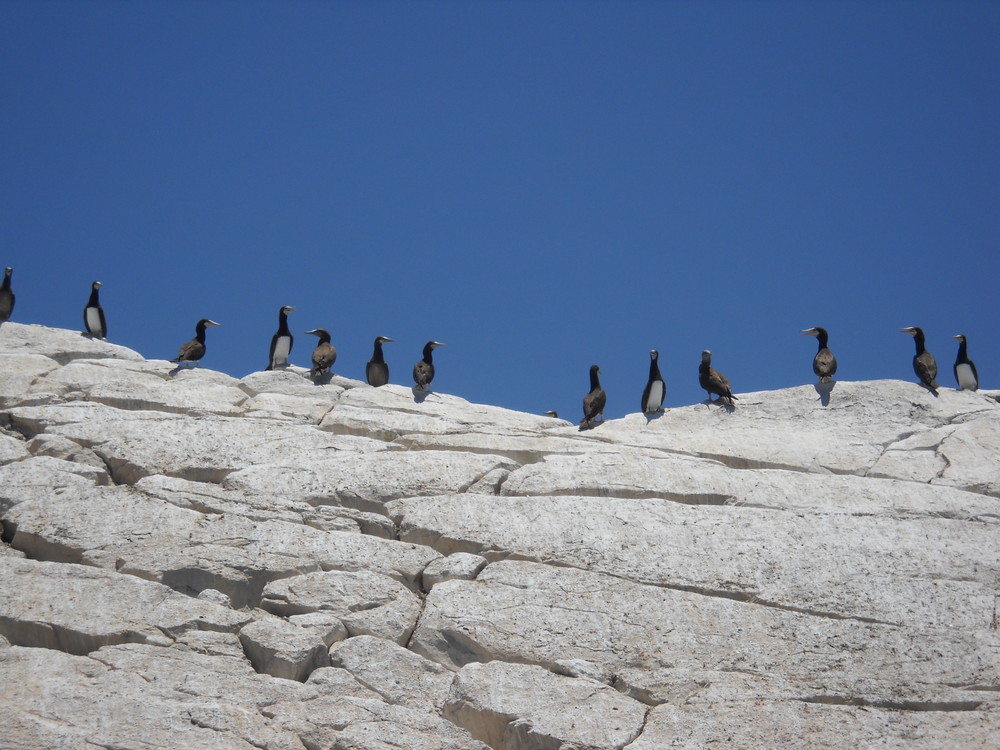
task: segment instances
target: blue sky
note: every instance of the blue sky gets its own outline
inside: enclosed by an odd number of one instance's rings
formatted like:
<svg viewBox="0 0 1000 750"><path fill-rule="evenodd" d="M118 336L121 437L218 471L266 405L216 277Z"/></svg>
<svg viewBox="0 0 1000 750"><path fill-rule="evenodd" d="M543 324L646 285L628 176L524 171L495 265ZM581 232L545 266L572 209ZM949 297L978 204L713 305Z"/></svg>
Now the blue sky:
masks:
<svg viewBox="0 0 1000 750"><path fill-rule="evenodd" d="M293 305L294 363L308 366L314 326L329 328L339 352L335 372L361 379L376 334L394 337L385 348L393 382L407 384L424 341L438 339L436 389L479 402L579 419L591 363L601 366L610 418L638 410L651 347L659 349L671 407L702 401L696 368L706 347L737 393L811 383L815 341L797 332L814 324L828 327L842 380L913 379L913 341L897 329L922 325L946 385L953 385L954 333L966 333L984 387L1000 388L997 287L1000 270L1000 4L987 2L187 2L5 1L0 4L0 204L0 266L13 265L17 321L78 329L92 279L100 279L111 340L154 358L172 358L203 315L224 324L210 331L204 366L241 376L264 367L280 305Z"/></svg>

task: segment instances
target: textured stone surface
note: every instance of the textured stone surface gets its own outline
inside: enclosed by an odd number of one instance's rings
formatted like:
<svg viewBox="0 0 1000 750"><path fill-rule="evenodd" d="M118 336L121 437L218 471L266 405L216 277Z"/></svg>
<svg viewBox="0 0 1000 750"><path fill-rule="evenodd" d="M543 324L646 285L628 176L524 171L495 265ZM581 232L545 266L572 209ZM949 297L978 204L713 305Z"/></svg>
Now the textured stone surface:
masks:
<svg viewBox="0 0 1000 750"><path fill-rule="evenodd" d="M369 636L358 636L339 643L331 649L329 655L331 663L346 670L360 682L377 693L389 703L434 712L439 710L447 699L455 675L450 670L388 640Z"/></svg>
<svg viewBox="0 0 1000 750"><path fill-rule="evenodd" d="M606 685L584 678L572 678L556 675L540 667L494 661L487 664L470 664L460 671L453 682L444 714L457 724L468 729L473 736L494 747L540 750L563 746L592 748L596 750L616 750L636 738L643 726L647 708Z"/></svg>
<svg viewBox="0 0 1000 750"><path fill-rule="evenodd" d="M421 611L421 602L416 595L398 582L386 576L364 571L357 572L325 571L285 578L269 583L264 590L260 607L276 614L285 616L319 612L335 616L342 621L350 635L373 635L388 639L402 645L407 642Z"/></svg>
<svg viewBox="0 0 1000 750"><path fill-rule="evenodd" d="M0 745L21 748L263 748L267 750L487 750L702 747L880 747L913 750L993 747L1000 725L1000 393L942 390L937 399L912 383L877 381L744 394L734 413L700 404L672 409L651 421L636 413L583 433L567 422L391 385L378 389L336 375L316 386L299 366L235 378L203 368L186 370L74 332L6 323L0 330L0 738Z"/></svg>

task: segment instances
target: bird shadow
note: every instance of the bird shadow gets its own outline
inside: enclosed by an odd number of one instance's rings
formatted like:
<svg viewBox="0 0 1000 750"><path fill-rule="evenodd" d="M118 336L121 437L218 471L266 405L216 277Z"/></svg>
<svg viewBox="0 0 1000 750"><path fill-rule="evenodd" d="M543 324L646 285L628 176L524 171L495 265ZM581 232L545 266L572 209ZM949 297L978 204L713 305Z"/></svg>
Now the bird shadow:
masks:
<svg viewBox="0 0 1000 750"><path fill-rule="evenodd" d="M644 417L645 416L647 425L651 422L660 419L666 413L667 409L661 409L653 413L643 412Z"/></svg>
<svg viewBox="0 0 1000 750"><path fill-rule="evenodd" d="M731 414L735 412L735 405L720 398L712 400L710 396L704 403L710 406L716 406L719 408L724 409L727 413Z"/></svg>
<svg viewBox="0 0 1000 750"><path fill-rule="evenodd" d="M829 405L831 394L836 384L836 381L831 381L829 382L820 382L815 385L815 389L820 397L821 404L825 407Z"/></svg>
<svg viewBox="0 0 1000 750"><path fill-rule="evenodd" d="M178 364L168 372L168 377L174 377L181 372L188 371L194 369L192 365L186 364Z"/></svg>
<svg viewBox="0 0 1000 750"><path fill-rule="evenodd" d="M427 390L420 390L414 386L410 388L413 395L415 403L423 403L432 392L433 391Z"/></svg>
<svg viewBox="0 0 1000 750"><path fill-rule="evenodd" d="M588 420L583 420L579 425L579 431L591 430L600 425L604 423L603 417L600 421Z"/></svg>
<svg viewBox="0 0 1000 750"><path fill-rule="evenodd" d="M919 385L934 395L936 399L939 395L937 389L933 388L922 382Z"/></svg>
<svg viewBox="0 0 1000 750"><path fill-rule="evenodd" d="M312 381L314 385L320 386L329 384L334 376L333 372L328 372L315 376L307 375Z"/></svg>

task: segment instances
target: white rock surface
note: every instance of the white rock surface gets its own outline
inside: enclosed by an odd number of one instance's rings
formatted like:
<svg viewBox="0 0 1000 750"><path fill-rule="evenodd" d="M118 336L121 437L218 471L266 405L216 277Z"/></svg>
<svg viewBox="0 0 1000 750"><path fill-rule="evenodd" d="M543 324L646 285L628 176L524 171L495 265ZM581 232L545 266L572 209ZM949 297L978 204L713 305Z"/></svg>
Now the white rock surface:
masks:
<svg viewBox="0 0 1000 750"><path fill-rule="evenodd" d="M636 738L644 724L646 707L608 686L589 679L563 677L537 666L492 661L485 664L469 664L460 671L453 682L444 715L491 747L543 750L552 747L584 747L596 750L616 750Z"/></svg>
<svg viewBox="0 0 1000 750"><path fill-rule="evenodd" d="M335 616L344 624L351 636L372 635L388 639L402 645L406 643L415 626L422 607L419 597L401 584L387 576L365 571L358 572L324 571L285 578L269 583L264 589L260 605L263 609L282 616L321 612Z"/></svg>
<svg viewBox="0 0 1000 750"><path fill-rule="evenodd" d="M993 748L1000 723L1000 393L942 390L937 398L912 383L880 381L744 394L733 412L697 403L649 419L636 413L583 433L567 422L389 385L378 389L337 375L316 386L298 366L236 378L202 368L186 370L74 332L8 323L0 328L0 718L0 745L21 748L168 748L557 750L746 747Z"/></svg>

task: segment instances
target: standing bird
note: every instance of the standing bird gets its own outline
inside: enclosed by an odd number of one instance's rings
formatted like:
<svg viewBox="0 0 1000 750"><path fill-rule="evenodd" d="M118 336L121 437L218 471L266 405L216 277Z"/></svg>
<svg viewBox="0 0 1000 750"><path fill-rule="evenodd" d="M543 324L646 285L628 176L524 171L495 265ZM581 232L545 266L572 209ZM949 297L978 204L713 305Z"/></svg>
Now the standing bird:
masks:
<svg viewBox="0 0 1000 750"><path fill-rule="evenodd" d="M598 365L595 364L590 367L590 390L583 400L583 408L584 418L580 425L580 429L586 429L591 426L594 420L599 414L603 423L603 412L606 402L606 394L600 384L599 377L600 371Z"/></svg>
<svg viewBox="0 0 1000 750"><path fill-rule="evenodd" d="M641 410L645 413L653 414L661 411L666 390L666 386L658 366L658 350L650 350L650 359L649 378L642 395Z"/></svg>
<svg viewBox="0 0 1000 750"><path fill-rule="evenodd" d="M99 289L103 283L99 281L92 282L92 290L87 304L85 307L83 314L86 330L94 338L106 339L107 335L105 316L99 301Z"/></svg>
<svg viewBox="0 0 1000 750"><path fill-rule="evenodd" d="M0 323L7 321L14 310L15 296L11 288L12 267L6 267L5 269L3 282L0 286Z"/></svg>
<svg viewBox="0 0 1000 750"><path fill-rule="evenodd" d="M395 340L381 335L375 338L373 355L366 366L366 379L369 385L377 387L387 384L389 379L389 369L387 364L384 359L382 345Z"/></svg>
<svg viewBox="0 0 1000 750"><path fill-rule="evenodd" d="M925 335L920 327L907 327L900 329L902 332L914 337L916 350L913 360L913 368L921 383L936 394L939 386L936 381L937 369L936 359L925 349Z"/></svg>
<svg viewBox="0 0 1000 750"><path fill-rule="evenodd" d="M279 311L279 326L271 341L269 355L269 362L265 370L272 370L278 367L285 367L293 345L293 337L289 329L286 316L296 308L289 306L283 306Z"/></svg>
<svg viewBox="0 0 1000 750"><path fill-rule="evenodd" d="M336 348L332 346L330 333L326 329L318 328L305 332L319 337L319 341L312 354L312 360L313 366L310 371L310 375L314 380L325 374L329 374L332 366L335 363L337 356Z"/></svg>
<svg viewBox="0 0 1000 750"><path fill-rule="evenodd" d="M221 325L207 318L202 318L196 325L196 337L183 345L181 347L177 358L170 360L175 363L190 362L194 362L197 367L199 362L206 352L205 337L206 327Z"/></svg>
<svg viewBox="0 0 1000 750"><path fill-rule="evenodd" d="M442 343L434 341L429 341L425 346L422 353L422 359L415 364L413 370L413 378L416 385L416 389L422 391L427 389L434 377L435 371L432 359L432 355L433 349L445 345Z"/></svg>
<svg viewBox="0 0 1000 750"><path fill-rule="evenodd" d="M967 351L967 341L964 335L959 334L952 337L960 342L956 361L954 365L954 374L959 386L959 390L966 390L977 391L979 386L977 369L973 361L968 358Z"/></svg>
<svg viewBox="0 0 1000 750"><path fill-rule="evenodd" d="M699 370L699 385L708 392L708 403L724 402L731 406L736 398L732 393L730 383L726 377L711 367L711 351L704 349ZM712 394L718 395L719 399L713 401Z"/></svg>
<svg viewBox="0 0 1000 750"><path fill-rule="evenodd" d="M825 328L819 327L801 330L802 335L815 336L818 340L818 351L813 360L813 371L819 378L819 383L829 383L837 370L837 361L828 346L828 334Z"/></svg>

